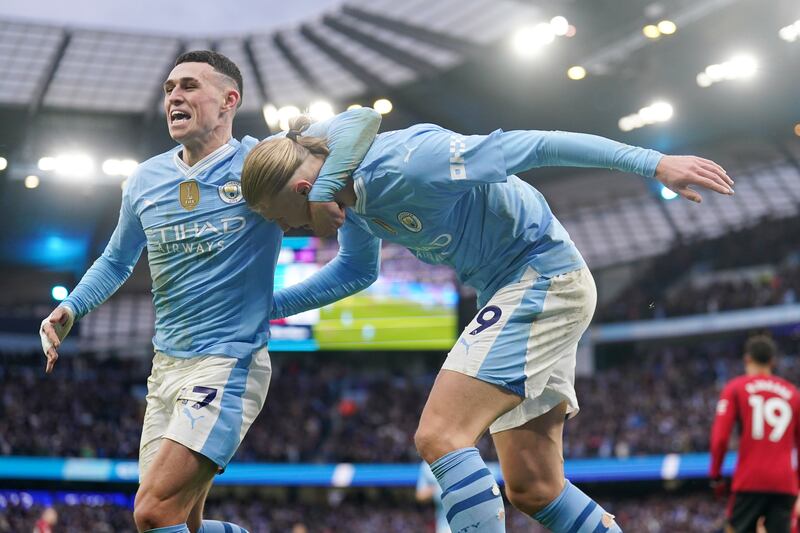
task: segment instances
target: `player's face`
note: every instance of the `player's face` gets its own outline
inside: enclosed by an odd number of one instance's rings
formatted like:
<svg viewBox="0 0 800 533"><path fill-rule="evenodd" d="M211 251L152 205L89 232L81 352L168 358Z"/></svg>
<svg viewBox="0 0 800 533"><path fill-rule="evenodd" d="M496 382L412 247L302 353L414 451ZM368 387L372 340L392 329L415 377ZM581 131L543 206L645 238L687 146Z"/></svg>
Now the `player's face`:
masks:
<svg viewBox="0 0 800 533"><path fill-rule="evenodd" d="M210 136L214 129L223 125L223 108L225 104L226 94L222 76L206 63L196 63L190 62L179 64L173 69L164 83L164 104L170 136L176 141L183 144L201 141Z"/></svg>
<svg viewBox="0 0 800 533"><path fill-rule="evenodd" d="M307 195L318 175L324 159L314 156L308 156L292 176L287 184L275 195L262 201L257 210L263 217L278 224L284 232L294 228L310 228L311 221Z"/></svg>

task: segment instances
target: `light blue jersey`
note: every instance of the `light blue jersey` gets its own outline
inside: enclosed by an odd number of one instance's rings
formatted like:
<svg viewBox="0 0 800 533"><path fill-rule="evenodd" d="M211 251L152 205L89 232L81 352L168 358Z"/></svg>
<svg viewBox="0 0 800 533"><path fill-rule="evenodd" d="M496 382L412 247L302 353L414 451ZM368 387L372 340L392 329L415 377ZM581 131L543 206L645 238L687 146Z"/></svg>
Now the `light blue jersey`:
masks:
<svg viewBox="0 0 800 533"><path fill-rule="evenodd" d="M175 357L190 357L210 354L245 358L268 342L274 272L282 236L280 228L249 210L242 198L240 183L242 165L247 154L258 141L246 136L241 142L233 139L190 168L180 159L180 146L144 162L129 179L123 195L118 225L101 257L93 264L64 303L80 318L111 296L130 274L142 250L146 245L153 284L152 290L156 313L154 344L156 350ZM328 136L331 153L322 171L336 177L353 170L369 146L381 120L372 110L362 112L347 112L323 123L312 125L307 135Z"/></svg>
<svg viewBox="0 0 800 533"><path fill-rule="evenodd" d="M407 129L380 134L353 175L357 202L350 212L362 219L373 236L406 246L419 259L428 263L451 265L461 282L477 289L481 308L503 286L519 281L529 266L542 276L551 277L581 268L586 263L539 191L512 174L536 167L551 166L579 166L617 169L652 178L662 155L655 151L626 145L597 136L573 133L536 131L496 131L486 136L464 136L431 124L420 124ZM297 306L293 297L283 308L296 313L315 307L311 302L314 298L324 298L338 283L335 279L326 284L313 277L294 289L293 296L300 294L300 289L316 294ZM341 182L320 176L315 184L325 193L312 196L318 200L326 200L331 191L342 188ZM348 279L347 269L341 268L337 274L342 281ZM362 260L370 262L369 254L366 250Z"/></svg>
<svg viewBox="0 0 800 533"><path fill-rule="evenodd" d="M423 461L420 466L416 488L417 491L429 488L433 489L433 494L432 499L435 507L436 525L435 533L450 533L450 529L442 502L442 490L429 465Z"/></svg>

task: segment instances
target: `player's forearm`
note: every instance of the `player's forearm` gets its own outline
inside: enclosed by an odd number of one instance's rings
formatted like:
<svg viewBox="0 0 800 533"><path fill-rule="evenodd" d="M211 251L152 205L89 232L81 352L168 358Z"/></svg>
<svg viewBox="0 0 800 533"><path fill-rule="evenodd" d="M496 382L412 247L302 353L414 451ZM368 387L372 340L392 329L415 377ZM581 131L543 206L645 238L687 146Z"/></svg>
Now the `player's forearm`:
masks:
<svg viewBox="0 0 800 533"><path fill-rule="evenodd" d="M76 320L86 315L110 297L127 279L133 270L133 266L115 261L104 254L92 265L72 292L62 303L73 311Z"/></svg>
<svg viewBox="0 0 800 533"><path fill-rule="evenodd" d="M654 177L658 163L663 155L656 151L628 145L595 135L568 132L531 130L503 132L501 144L505 158L508 175L539 167L560 166L606 168L634 173L646 177Z"/></svg>
<svg viewBox="0 0 800 533"><path fill-rule="evenodd" d="M274 296L274 301L271 319L282 318L325 306L357 293L374 283L378 276L378 266L359 267L337 257L319 271L304 281L279 291Z"/></svg>
<svg viewBox="0 0 800 533"><path fill-rule="evenodd" d="M326 137L330 153L325 162L316 181L309 194L309 201L333 201L335 193L342 189L346 184L346 179L360 164L370 147L380 126L381 120L381 115L369 108L361 108L342 113L329 121L310 126L307 135L320 136Z"/></svg>

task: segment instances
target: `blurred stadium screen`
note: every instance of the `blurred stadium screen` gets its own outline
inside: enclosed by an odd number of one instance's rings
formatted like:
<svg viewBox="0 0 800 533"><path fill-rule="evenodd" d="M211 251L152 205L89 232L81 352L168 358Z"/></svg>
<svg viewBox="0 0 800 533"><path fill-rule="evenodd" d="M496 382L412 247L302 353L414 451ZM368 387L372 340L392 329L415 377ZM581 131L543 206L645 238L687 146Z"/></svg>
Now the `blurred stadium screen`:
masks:
<svg viewBox="0 0 800 533"><path fill-rule="evenodd" d="M458 295L452 271L447 267L421 263L405 249L392 243L384 243L382 250L381 272L378 281L360 293L324 307L272 322L270 348L274 351L360 350L448 350L456 340ZM336 243L312 237L286 237L283 241L275 278L275 291L307 279L335 256L338 248Z"/></svg>

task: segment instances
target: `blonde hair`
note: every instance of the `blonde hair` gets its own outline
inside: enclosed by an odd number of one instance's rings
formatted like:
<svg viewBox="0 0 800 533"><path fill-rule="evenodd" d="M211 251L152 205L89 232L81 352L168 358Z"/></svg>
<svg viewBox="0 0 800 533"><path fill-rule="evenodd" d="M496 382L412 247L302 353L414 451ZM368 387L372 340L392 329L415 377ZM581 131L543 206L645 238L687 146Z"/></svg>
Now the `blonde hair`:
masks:
<svg viewBox="0 0 800 533"><path fill-rule="evenodd" d="M249 153L245 159L241 177L242 193L246 203L252 207L257 206L263 199L272 197L279 193L310 154L326 157L329 153L325 138L304 136L300 134L312 122L307 116L299 116L292 120L287 137L265 140L257 144Z"/></svg>

